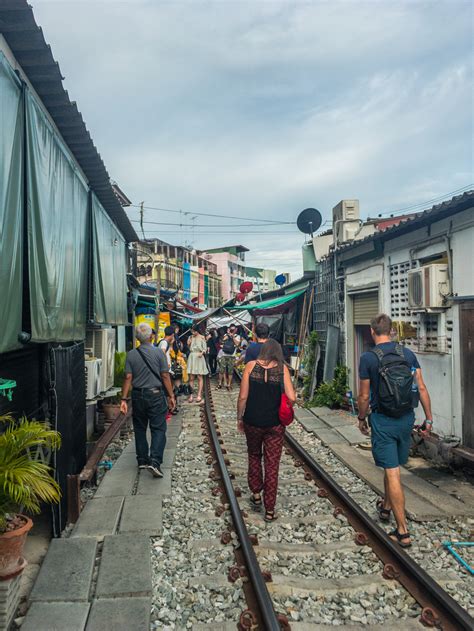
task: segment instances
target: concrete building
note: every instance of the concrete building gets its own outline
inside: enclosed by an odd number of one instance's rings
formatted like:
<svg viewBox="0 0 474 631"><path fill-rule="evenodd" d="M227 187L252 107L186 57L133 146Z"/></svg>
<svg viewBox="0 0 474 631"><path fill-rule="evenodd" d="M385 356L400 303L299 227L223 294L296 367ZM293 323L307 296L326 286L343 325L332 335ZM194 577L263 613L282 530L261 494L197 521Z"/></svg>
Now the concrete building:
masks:
<svg viewBox="0 0 474 631"><path fill-rule="evenodd" d="M380 312L387 312L394 320L394 337L417 353L432 400L434 431L445 442L447 437L466 449L474 450L474 296L474 191L470 191L416 215L383 225L381 229L377 224L372 234L362 239L344 243L336 243L327 256L321 258L315 294L325 297L315 308L321 331L330 324L339 329L341 342L339 352L341 361L348 366L352 391L357 392L359 358L372 344L369 325L371 317ZM421 406L417 411L417 418L422 419Z"/></svg>
<svg viewBox="0 0 474 631"><path fill-rule="evenodd" d="M204 256L199 252L180 246L171 245L158 239L150 239L136 243L138 280L142 283L149 281L156 283L159 276L161 289L170 292L176 292L176 297L194 304L204 309L210 307L218 307L222 302L222 280L217 270L217 265Z"/></svg>
<svg viewBox="0 0 474 631"><path fill-rule="evenodd" d="M246 266L245 271L245 281L253 282L254 288L254 293L258 294L278 289L278 287L275 282L276 272L275 270Z"/></svg>
<svg viewBox="0 0 474 631"><path fill-rule="evenodd" d="M217 271L222 279L222 294L224 301L234 298L239 292L241 283L245 281L245 252L250 251L242 245L235 245L219 248L209 249L201 253L203 257L217 266Z"/></svg>

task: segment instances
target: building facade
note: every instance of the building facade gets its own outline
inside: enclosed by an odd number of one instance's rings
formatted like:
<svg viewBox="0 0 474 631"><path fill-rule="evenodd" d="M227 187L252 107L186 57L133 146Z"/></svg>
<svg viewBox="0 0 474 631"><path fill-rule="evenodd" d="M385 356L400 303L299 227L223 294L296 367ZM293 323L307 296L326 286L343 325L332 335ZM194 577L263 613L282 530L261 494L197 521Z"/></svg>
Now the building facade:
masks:
<svg viewBox="0 0 474 631"><path fill-rule="evenodd" d="M330 323L341 331L340 360L348 366L351 389L357 393L358 381L358 366L360 355L371 347L370 319L382 311L390 315L394 323L394 337L417 354L431 397L436 434L444 439L448 437L468 449L474 449L474 340L474 195L471 191L401 221L393 222L363 239L341 244L320 261L316 287L315 315L322 331ZM416 412L418 419L423 419L421 406Z"/></svg>
<svg viewBox="0 0 474 631"><path fill-rule="evenodd" d="M222 294L224 302L234 297L240 292L240 286L245 280L246 275L245 270L245 252L249 252L247 248L241 245L235 245L221 248L209 249L202 252L202 256L209 261L216 265L217 271L222 279Z"/></svg>
<svg viewBox="0 0 474 631"><path fill-rule="evenodd" d="M191 302L203 309L220 306L222 302L222 279L218 272L217 265L204 256L199 252L180 246L171 245L157 239L152 239L136 243L138 280L142 283L152 281L156 284L158 277L161 289L171 292L176 292L176 297L184 301Z"/></svg>
<svg viewBox="0 0 474 631"><path fill-rule="evenodd" d="M62 84L61 72L27 2L18 0L14 6L0 7L0 146L0 224L2 231L0 242L0 315L4 325L0 343L0 379L15 383L11 398L0 396L0 412L26 416L46 421L62 434L62 444L55 460L55 476L63 490L61 504L54 508L54 531L57 536L64 527L67 507L67 475L79 473L85 463L88 428L86 406L86 343L90 330L106 331L111 347L129 322L127 299L128 243L138 239L111 184L110 179L75 102L71 102ZM113 380L113 353L109 353L111 370Z"/></svg>

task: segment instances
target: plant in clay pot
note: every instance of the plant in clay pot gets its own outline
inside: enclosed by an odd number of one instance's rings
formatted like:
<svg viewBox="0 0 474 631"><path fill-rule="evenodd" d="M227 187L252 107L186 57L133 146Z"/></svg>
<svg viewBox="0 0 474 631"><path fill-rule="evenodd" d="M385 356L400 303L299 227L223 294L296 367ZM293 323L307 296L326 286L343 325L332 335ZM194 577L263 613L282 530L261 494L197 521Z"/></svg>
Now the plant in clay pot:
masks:
<svg viewBox="0 0 474 631"><path fill-rule="evenodd" d="M122 387L125 374L125 370L126 352L115 352L114 369L114 387L122 389ZM116 419L120 412L120 403L121 393L107 398L107 402L102 405L102 409L105 417L108 421Z"/></svg>
<svg viewBox="0 0 474 631"><path fill-rule="evenodd" d="M0 424L4 430L0 437L0 580L5 580L18 574L26 567L26 562L22 557L23 548L27 535L33 524L30 518L18 512L20 509L32 513L39 513L41 502L56 503L60 498L60 488L52 476L50 467L41 461L31 459L30 453L41 447L52 450L59 449L61 441L60 434L37 421L22 417L18 422L10 415L0 415Z"/></svg>

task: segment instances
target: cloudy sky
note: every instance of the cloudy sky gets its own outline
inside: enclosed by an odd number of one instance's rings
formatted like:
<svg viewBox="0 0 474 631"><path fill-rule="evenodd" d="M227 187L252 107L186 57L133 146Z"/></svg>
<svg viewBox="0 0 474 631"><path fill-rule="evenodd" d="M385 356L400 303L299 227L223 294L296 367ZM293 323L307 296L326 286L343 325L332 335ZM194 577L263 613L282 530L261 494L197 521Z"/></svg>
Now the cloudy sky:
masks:
<svg viewBox="0 0 474 631"><path fill-rule="evenodd" d="M362 216L393 211L444 195L473 183L472 128L472 4L471 0L390 1L208 1L73 1L29 0L64 75L66 89L79 108L110 173L132 200L150 207L183 210L182 214L146 209L144 220L163 223L146 225L146 236L157 236L171 243L192 242L197 249L239 243L249 246L248 263L299 275L301 267L300 249L303 238L294 225L259 225L258 219L293 222L302 208L317 207L326 221L334 205L342 198L359 198ZM195 212L216 213L218 218L197 216ZM139 212L133 208L129 215L136 221ZM194 225L181 228L170 223Z"/></svg>

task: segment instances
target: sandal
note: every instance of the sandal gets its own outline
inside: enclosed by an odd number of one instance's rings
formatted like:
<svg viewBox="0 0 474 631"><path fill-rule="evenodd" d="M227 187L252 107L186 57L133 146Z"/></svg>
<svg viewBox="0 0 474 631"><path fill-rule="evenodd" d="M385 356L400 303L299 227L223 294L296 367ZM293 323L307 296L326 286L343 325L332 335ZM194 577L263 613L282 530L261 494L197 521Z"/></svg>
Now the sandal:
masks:
<svg viewBox="0 0 474 631"><path fill-rule="evenodd" d="M216 389L220 390L222 388L222 384L218 383L216 387Z"/></svg>
<svg viewBox="0 0 474 631"><path fill-rule="evenodd" d="M379 498L376 504L376 508L380 521L386 522L390 522L391 509L388 509L384 508L384 498Z"/></svg>
<svg viewBox="0 0 474 631"><path fill-rule="evenodd" d="M412 543L403 541L410 538L410 533L405 533L401 534L398 530L399 529L395 529L389 533L390 538L394 541L395 541L403 548L407 548L411 547Z"/></svg>
<svg viewBox="0 0 474 631"><path fill-rule="evenodd" d="M276 514L275 516L275 511L266 511L264 516L264 520L267 522L271 522L276 520L277 518Z"/></svg>
<svg viewBox="0 0 474 631"><path fill-rule="evenodd" d="M188 403L193 403L193 395L191 395L188 400Z"/></svg>
<svg viewBox="0 0 474 631"><path fill-rule="evenodd" d="M262 504L262 499L260 494L258 493L253 493L250 497L250 502L254 508L259 510Z"/></svg>
<svg viewBox="0 0 474 631"><path fill-rule="evenodd" d="M197 404L202 403L203 400L202 397L198 396L200 397L197 397L196 402Z"/></svg>

